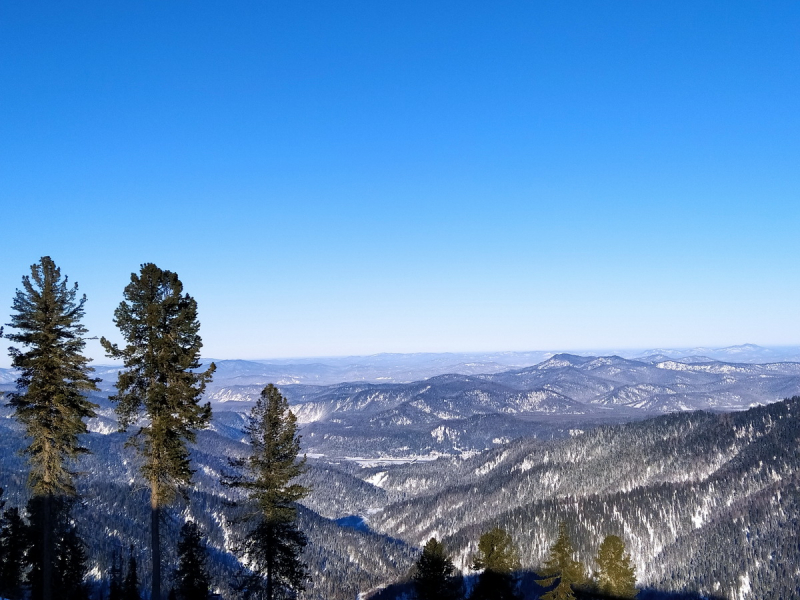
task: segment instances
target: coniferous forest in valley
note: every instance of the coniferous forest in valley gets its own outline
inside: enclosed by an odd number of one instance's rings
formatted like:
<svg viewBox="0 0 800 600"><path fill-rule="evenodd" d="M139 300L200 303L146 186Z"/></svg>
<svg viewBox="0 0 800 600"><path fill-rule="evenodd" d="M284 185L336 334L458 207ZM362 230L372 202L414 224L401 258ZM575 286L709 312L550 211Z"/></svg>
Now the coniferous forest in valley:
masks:
<svg viewBox="0 0 800 600"><path fill-rule="evenodd" d="M86 298L49 257L43 257L22 280L4 336L10 343L13 370L3 370L0 537L0 596L10 600L167 599L392 598L498 600L593 598L793 598L800 594L799 460L800 416L800 375L793 363L776 366L611 357L589 358L562 355L509 374L428 379L427 386L260 384L248 373L237 401L219 402L206 390L232 364L203 362L197 304L175 273L147 263L132 275L113 318L125 345L101 342L118 366L94 370L84 355ZM708 403L719 371L758 372L758 391L779 386L788 393L743 410L636 410L637 397L608 419L600 419L589 397L620 398L674 372L689 399L694 384ZM411 438L457 436L459 414L446 415L474 401L475 389L496 386L470 417L493 442L464 438L464 452L396 453L405 426ZM543 400L560 389L573 395L561 394L561 412ZM340 397L322 411L320 398ZM513 389L504 377L518 380Z"/></svg>

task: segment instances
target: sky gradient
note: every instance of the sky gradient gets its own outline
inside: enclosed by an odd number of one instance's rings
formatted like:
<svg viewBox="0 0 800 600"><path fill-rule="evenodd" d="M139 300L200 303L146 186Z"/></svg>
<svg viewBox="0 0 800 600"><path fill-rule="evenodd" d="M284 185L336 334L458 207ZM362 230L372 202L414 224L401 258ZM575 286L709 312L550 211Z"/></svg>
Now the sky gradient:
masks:
<svg viewBox="0 0 800 600"><path fill-rule="evenodd" d="M800 5L796 2L556 2L32 2L0 4L0 320L7 322L14 290L39 256L50 255L88 297L86 323L92 334L118 339L111 319L131 272L147 261L177 272L199 304L206 357L256 358L432 351L461 351L800 343L800 236Z"/></svg>

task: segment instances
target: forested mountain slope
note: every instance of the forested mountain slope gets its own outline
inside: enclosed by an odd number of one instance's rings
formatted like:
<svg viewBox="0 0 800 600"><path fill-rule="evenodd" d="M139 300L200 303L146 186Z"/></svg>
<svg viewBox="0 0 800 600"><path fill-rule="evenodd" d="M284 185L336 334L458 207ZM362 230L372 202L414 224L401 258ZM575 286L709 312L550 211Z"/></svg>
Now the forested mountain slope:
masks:
<svg viewBox="0 0 800 600"><path fill-rule="evenodd" d="M443 537L465 568L481 533L497 524L509 530L519 545L524 568L538 568L554 538L559 520L567 521L581 559L588 564L604 534L621 535L632 554L640 583L666 590L693 591L733 598L793 597L800 594L798 484L800 432L800 398L742 412L725 414L694 413L669 415L642 422L594 429L571 439L547 443L523 439L464 461L448 459L422 465L389 469L380 478L380 484L392 497L412 493L413 498L393 504L369 517L372 527L419 545L432 535Z"/></svg>
<svg viewBox="0 0 800 600"><path fill-rule="evenodd" d="M313 447L313 437L336 433L341 454L311 458L303 482L314 488L300 516L311 541L306 553L314 579L306 598L335 600L374 590L405 577L419 546L432 535L442 537L466 569L480 534L497 523L509 530L519 544L524 568L536 568L555 537L558 520L567 520L581 559L588 564L604 534L621 535L633 555L640 583L662 589L699 592L733 598L764 598L776 590L788 597L798 593L798 444L800 403L797 399L730 413L682 412L613 426L587 420L592 427L577 428L568 415L551 415L551 423L560 423L562 440L523 437L542 425L527 416L499 412L429 423L419 436L451 441L458 449L462 430L472 445L490 450L398 465L365 467L341 457L353 455L366 437L373 448L403 448L412 455L413 436L402 438L414 426L395 426L383 419L408 401L388 409L364 410L362 427L348 425L348 420L309 423L303 430L304 442ZM105 574L112 551L143 544L149 511L134 452L124 446L127 436L118 433L111 403L97 395L99 417L91 421L86 443L93 453L79 464L82 501L74 514L89 547L93 578ZM222 592L234 581L238 565L231 552L236 527L235 512L225 503L231 492L219 485L220 475L228 468L227 457L245 454L242 411L217 410L210 429L201 433L193 452L197 488L170 511L164 531L173 538L185 518L198 520L213 552L213 573ZM562 359L566 366L552 362L535 372L531 369L477 378L491 386L511 387L504 379L557 381L578 370L587 381L648 377L654 387L662 373L718 383L729 365L694 363L670 369L639 363L616 372L624 363ZM15 452L24 442L7 406L0 411L0 483L11 506L25 501L26 466ZM750 365L746 374L754 380L771 378L771 368L784 378L793 366ZM365 519L371 529L344 527L360 519L335 520L352 515ZM347 393L359 394L363 384L353 384ZM505 443L497 432L519 439ZM167 562L173 561L172 548L165 548ZM442 378L448 385L459 380L454 376Z"/></svg>

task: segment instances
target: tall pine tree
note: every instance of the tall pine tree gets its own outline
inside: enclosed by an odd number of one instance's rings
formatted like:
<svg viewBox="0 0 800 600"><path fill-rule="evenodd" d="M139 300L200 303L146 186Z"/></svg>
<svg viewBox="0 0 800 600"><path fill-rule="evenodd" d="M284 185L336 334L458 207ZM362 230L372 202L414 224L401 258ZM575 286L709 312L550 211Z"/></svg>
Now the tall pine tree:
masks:
<svg viewBox="0 0 800 600"><path fill-rule="evenodd" d="M202 541L199 527L193 521L188 521L181 527L180 540L177 547L179 564L175 574L175 588L173 588L177 600L208 600L211 582L207 567L207 551Z"/></svg>
<svg viewBox="0 0 800 600"><path fill-rule="evenodd" d="M415 565L413 579L417 600L458 600L464 597L463 580L457 573L454 565L451 559L447 554L442 543L432 537L425 545L421 555Z"/></svg>
<svg viewBox="0 0 800 600"><path fill-rule="evenodd" d="M300 448L300 437L297 433L296 418L289 408L286 400L275 386L270 384L265 387L250 414L246 431L250 439L251 455L246 459L232 460L231 464L241 470L243 474L228 478L225 484L243 490L255 507L255 525L245 537L242 549L255 573L260 577L266 600L293 598L305 588L305 582L308 578L307 568L299 556L306 544L306 536L297 528L297 502L308 494L308 488L292 481L305 471L305 457L298 459Z"/></svg>
<svg viewBox="0 0 800 600"><path fill-rule="evenodd" d="M594 572L595 586L600 593L616 598L635 598L639 592L636 587L635 570L631 564L630 557L625 551L625 544L618 536L610 535L605 537L598 551L595 561L599 568Z"/></svg>
<svg viewBox="0 0 800 600"><path fill-rule="evenodd" d="M567 529L566 523L562 521L559 524L559 534L555 543L551 546L549 556L540 574L543 578L538 582L545 587L556 586L542 596L542 600L571 600L575 598L573 587L585 583L584 567L581 563L573 559L574 551Z"/></svg>
<svg viewBox="0 0 800 600"><path fill-rule="evenodd" d="M516 589L515 572L521 567L517 551L510 534L502 528L496 527L481 536L478 545L478 554L473 562L473 569L482 571L470 596L470 600L517 600L519 596Z"/></svg>
<svg viewBox="0 0 800 600"><path fill-rule="evenodd" d="M97 390L96 384L99 380L91 377L90 359L83 356L86 330L81 321L84 315L85 295L78 298L78 284L71 286L50 257L44 256L38 263L31 266L31 275L22 277L22 289L17 290L13 302L10 326L16 331L5 335L10 341L23 345L23 349L11 348L12 366L20 372L16 392L9 394L15 418L22 423L30 443L25 450L31 467L29 485L34 495L42 498L41 583L42 599L53 599L53 565L54 551L52 507L56 496L75 494L74 475L69 464L87 450L79 444L79 435L87 433L85 419L95 416L94 405L84 396L87 392Z"/></svg>
<svg viewBox="0 0 800 600"><path fill-rule="evenodd" d="M173 500L180 488L191 484L192 473L188 444L196 441L196 430L207 427L211 417L210 404L200 405L199 400L216 367L212 364L205 372L198 372L201 346L196 300L183 292L183 286L176 274L150 263L142 265L140 274L131 274L131 283L124 289L124 299L114 313L114 321L127 343L122 349L102 337L101 342L109 356L123 360L124 368L117 381L117 394L110 398L117 403L117 410L123 430L144 417L143 423L132 440L143 456L142 474L150 486L151 511L152 600L161 600L161 569L160 524L162 508Z"/></svg>

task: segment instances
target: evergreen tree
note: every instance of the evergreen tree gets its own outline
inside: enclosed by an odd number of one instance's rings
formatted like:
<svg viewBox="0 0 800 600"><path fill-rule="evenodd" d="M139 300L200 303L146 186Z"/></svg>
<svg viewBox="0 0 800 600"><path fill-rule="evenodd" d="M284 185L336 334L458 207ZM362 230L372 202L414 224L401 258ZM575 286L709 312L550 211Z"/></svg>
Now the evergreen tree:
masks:
<svg viewBox="0 0 800 600"><path fill-rule="evenodd" d="M0 563L0 596L13 600L17 600L23 597L23 586L27 561L27 555L29 548L27 527L18 509L14 507L7 509L3 512L2 527L0 534L0 555L2 559Z"/></svg>
<svg viewBox="0 0 800 600"><path fill-rule="evenodd" d="M574 550L567 531L566 523L562 521L559 524L559 534L557 540L551 547L549 556L541 573L542 579L537 582L546 587L556 584L554 588L543 595L541 600L571 600L575 598L573 586L580 585L585 582L584 566L573 558Z"/></svg>
<svg viewBox="0 0 800 600"><path fill-rule="evenodd" d="M450 557L446 554L443 544L432 537L426 544L420 557L416 563L413 579L417 600L457 600L463 597L463 579L456 575L456 570Z"/></svg>
<svg viewBox="0 0 800 600"><path fill-rule="evenodd" d="M514 573L520 568L519 556L509 533L502 528L496 527L481 536L478 545L478 554L473 562L473 569L479 570L483 569L470 596L470 600L515 600L519 598L516 588Z"/></svg>
<svg viewBox="0 0 800 600"><path fill-rule="evenodd" d="M287 401L275 386L270 384L265 387L250 414L246 431L250 439L252 454L246 459L232 460L230 464L242 470L243 474L226 479L226 485L242 489L256 508L256 524L246 536L242 548L254 572L261 580L266 600L281 598L295 598L298 591L304 590L308 576L306 566L299 557L306 544L306 537L297 527L297 502L308 494L309 489L291 481L305 472L305 457L298 460L300 437L297 433L296 417L289 409ZM247 587L252 592L253 586Z"/></svg>
<svg viewBox="0 0 800 600"><path fill-rule="evenodd" d="M16 392L9 394L15 418L23 424L30 445L25 449L31 468L28 482L33 494L43 498L43 513L41 553L42 566L40 575L43 600L52 600L54 542L53 537L52 506L55 496L75 494L74 472L69 469L69 463L87 450L78 444L79 435L87 433L85 419L93 417L96 406L85 397L85 392L97 390L96 384L99 380L90 377L89 359L83 356L86 329L81 323L84 313L85 295L78 299L78 285L68 287L68 277L62 277L60 270L49 256L32 265L30 277L24 276L13 301L10 326L17 332L5 335L10 340L21 345L26 349L10 348L12 366L20 371Z"/></svg>
<svg viewBox="0 0 800 600"><path fill-rule="evenodd" d="M85 547L71 519L71 511L74 499L64 496L58 496L50 503L53 547L52 578L53 590L57 590L57 598L65 600L88 600L88 589L84 581L87 570L87 556ZM34 496L28 503L27 511L29 516L28 537L30 548L27 561L29 571L27 577L31 585L31 600L41 600L44 595L42 572L44 563L42 556L43 552L41 531L45 525L46 499L40 496Z"/></svg>
<svg viewBox="0 0 800 600"><path fill-rule="evenodd" d="M205 372L198 372L201 346L196 300L183 292L183 286L175 273L162 270L152 263L142 265L139 275L131 274L131 283L124 289L124 299L114 313L114 321L126 341L126 346L121 349L104 338L100 341L110 357L123 359L125 370L120 373L116 385L118 393L110 398L117 403L117 412L123 430L144 417L144 422L132 440L144 458L142 473L150 488L151 510L152 600L161 600L161 566L160 529L161 509L173 500L180 488L191 483L190 453L187 444L196 442L196 430L207 427L211 417L210 404L200 405L199 400L216 367L212 364Z"/></svg>
<svg viewBox="0 0 800 600"><path fill-rule="evenodd" d="M181 538L178 544L178 552L179 566L175 573L176 586L173 590L179 600L207 600L210 592L210 576L206 567L207 557L207 551L203 544L198 526L194 522L188 521L181 527Z"/></svg>
<svg viewBox="0 0 800 600"><path fill-rule="evenodd" d="M122 556L115 550L112 555L112 563L109 573L110 577L109 588L109 593L108 600L123 600Z"/></svg>
<svg viewBox="0 0 800 600"><path fill-rule="evenodd" d="M600 593L618 598L635 598L638 593L636 586L635 571L631 563L629 555L625 553L625 544L618 536L608 535L602 542L595 560L599 568L594 572L595 585Z"/></svg>
<svg viewBox="0 0 800 600"><path fill-rule="evenodd" d="M122 587L122 600L141 600L139 592L139 580L137 566L137 564L132 545L129 550L129 556L127 572Z"/></svg>
<svg viewBox="0 0 800 600"><path fill-rule="evenodd" d="M74 525L65 529L60 541L57 552L55 569L58 574L58 597L67 600L88 600L89 596L88 587L84 581L87 570L87 554L85 546L79 537Z"/></svg>

